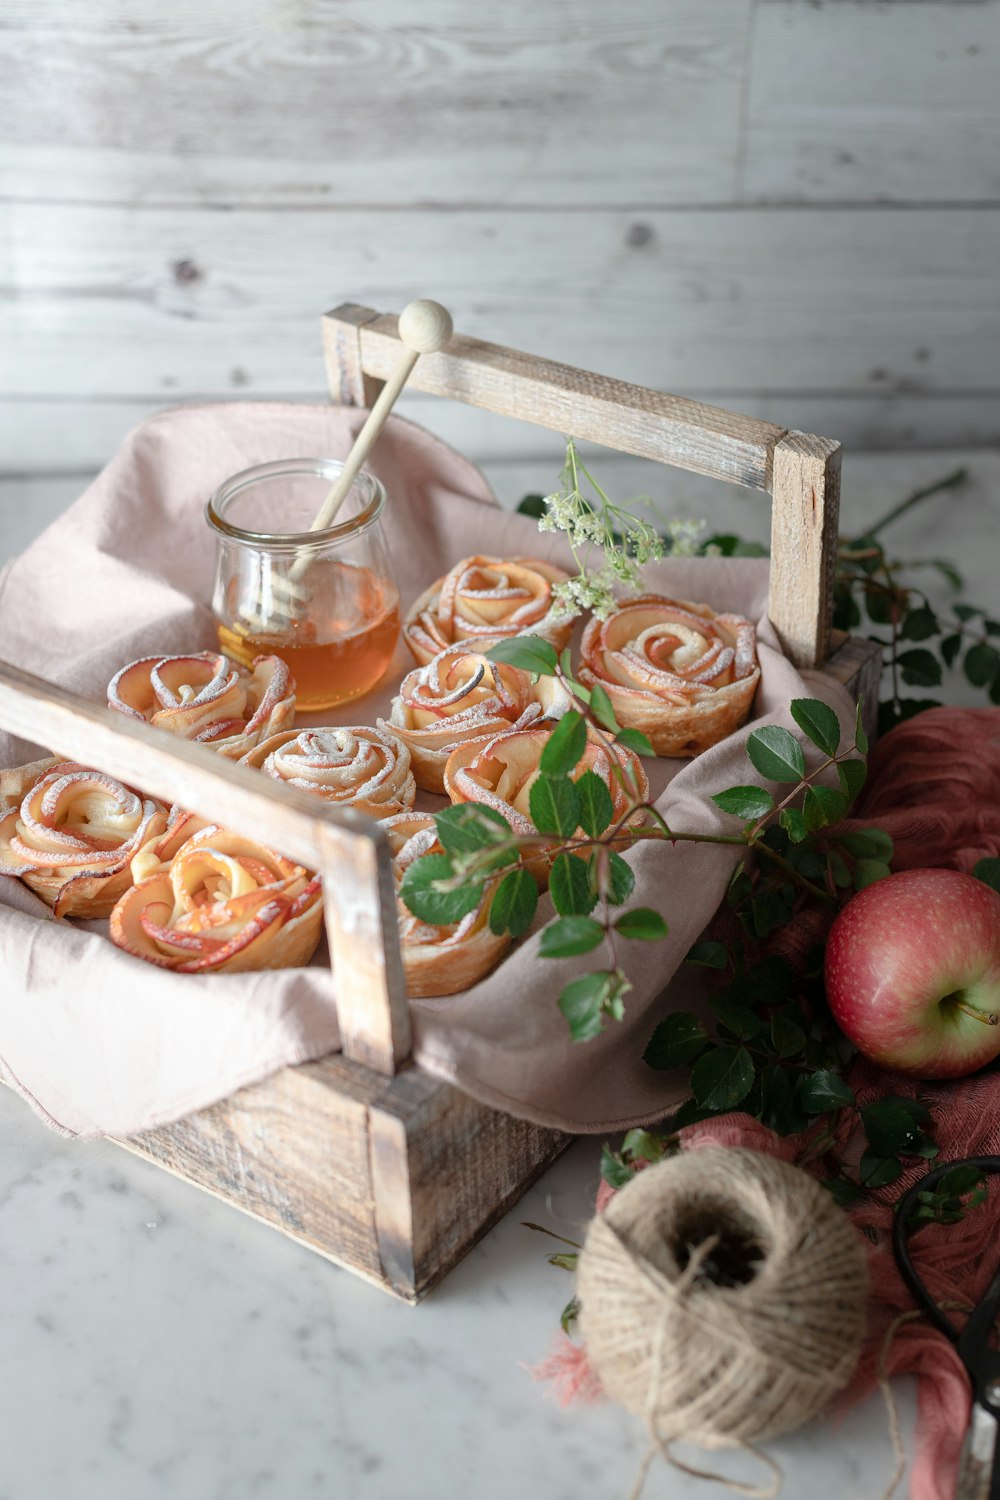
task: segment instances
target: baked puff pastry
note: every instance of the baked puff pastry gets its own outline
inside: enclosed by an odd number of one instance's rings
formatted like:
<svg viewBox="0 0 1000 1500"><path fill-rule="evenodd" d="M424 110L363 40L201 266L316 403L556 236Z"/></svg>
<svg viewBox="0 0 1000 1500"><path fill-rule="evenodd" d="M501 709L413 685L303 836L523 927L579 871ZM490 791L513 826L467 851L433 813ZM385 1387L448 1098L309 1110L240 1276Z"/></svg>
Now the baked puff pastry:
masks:
<svg viewBox="0 0 1000 1500"><path fill-rule="evenodd" d="M607 692L620 725L646 733L657 756L691 758L739 728L747 720L760 675L756 654L754 625L737 615L714 613L708 606L650 594L626 602L606 620L592 619L583 632L579 680L589 687L599 683Z"/></svg>
<svg viewBox="0 0 1000 1500"><path fill-rule="evenodd" d="M502 814L515 834L528 835L538 833L530 814L530 791L538 776L541 753L557 724L550 720L524 729L514 728L489 739L471 742L453 751L445 768L445 787L452 803L479 802ZM613 747L628 786L627 791L615 769L608 744L590 727L583 756L571 776L575 780L590 769L605 783L611 796L614 821L624 816L632 804L648 798L648 782L639 757L622 745ZM548 864L544 857L528 864L537 878L544 879Z"/></svg>
<svg viewBox="0 0 1000 1500"><path fill-rule="evenodd" d="M488 915L490 902L496 881L486 885L481 903L456 924L444 926L425 924L397 898L399 936L407 991L411 997L444 996L462 992L485 976L500 960L512 942L509 934L497 935L490 930ZM408 812L384 820L393 854L393 871L397 888L410 864L427 853L442 853L432 815Z"/></svg>
<svg viewBox="0 0 1000 1500"><path fill-rule="evenodd" d="M218 653L205 652L182 656L141 658L120 670L108 685L108 707L184 738L207 744L228 758L237 759L263 739L292 725L295 711L295 683L284 660L274 655L257 657L250 672Z"/></svg>
<svg viewBox="0 0 1000 1500"><path fill-rule="evenodd" d="M506 559L478 555L464 559L422 593L408 611L402 633L416 660L424 666L446 647L463 640L473 649L484 650L502 638L523 634L541 635L560 650L567 644L573 628L573 619L561 617L553 606L553 585L567 581L566 572L540 560L529 558Z"/></svg>
<svg viewBox="0 0 1000 1500"><path fill-rule="evenodd" d="M140 882L125 893L110 914L110 938L120 948L155 965L184 973L240 972L305 965L316 949L322 928L323 912L320 878L256 842L226 830L209 826L186 841L175 854L170 867Z"/></svg>
<svg viewBox="0 0 1000 1500"><path fill-rule="evenodd" d="M18 877L61 917L106 918L124 890L131 885L130 860L148 844L156 840L167 826L167 810L157 802L141 796L111 776L72 762L48 758L0 774L0 873Z"/></svg>
<svg viewBox="0 0 1000 1500"><path fill-rule="evenodd" d="M515 724L529 722L543 713L540 704L534 699L530 675L507 664L496 663L464 644L443 650L427 664L409 673L402 681L398 695L392 701L389 722L378 720L379 727L391 731L408 746L417 787L432 792L444 792L444 767L451 752L460 744L499 733Z"/></svg>
<svg viewBox="0 0 1000 1500"><path fill-rule="evenodd" d="M287 732L269 738L243 756L240 763L260 769L271 778L314 794L333 805L353 807L379 820L412 808L416 789L408 747L386 728L358 727L328 727Z"/></svg>

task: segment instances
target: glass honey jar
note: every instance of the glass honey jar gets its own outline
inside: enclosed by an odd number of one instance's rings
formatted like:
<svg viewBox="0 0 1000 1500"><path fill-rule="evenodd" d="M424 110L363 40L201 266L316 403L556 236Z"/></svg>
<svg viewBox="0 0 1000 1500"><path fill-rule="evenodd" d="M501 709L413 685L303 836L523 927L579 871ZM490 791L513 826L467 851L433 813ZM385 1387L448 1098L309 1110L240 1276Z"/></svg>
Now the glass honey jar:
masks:
<svg viewBox="0 0 1000 1500"><path fill-rule="evenodd" d="M297 708L305 713L327 709L365 694L377 684L392 660L400 631L399 599L392 575L381 523L387 495L380 481L366 472L359 474L329 527L314 531L309 528L344 466L339 460L306 457L265 464L234 474L213 493L206 507L207 522L218 538L218 555L212 606L217 621L220 650L245 666L263 654L277 654L286 661L295 679Z"/></svg>

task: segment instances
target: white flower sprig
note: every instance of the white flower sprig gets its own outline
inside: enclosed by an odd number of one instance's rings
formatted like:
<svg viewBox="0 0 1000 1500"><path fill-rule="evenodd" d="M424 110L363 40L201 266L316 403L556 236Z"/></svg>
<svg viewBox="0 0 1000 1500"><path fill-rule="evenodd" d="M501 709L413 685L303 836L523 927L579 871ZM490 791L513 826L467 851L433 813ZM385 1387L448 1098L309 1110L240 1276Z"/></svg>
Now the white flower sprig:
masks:
<svg viewBox="0 0 1000 1500"><path fill-rule="evenodd" d="M639 569L646 564L660 561L668 551L674 555L695 555L705 521L675 518L668 521L666 539L649 522L635 513L634 506L653 506L648 496L638 496L624 505L614 504L581 460L573 438L569 438L559 488L544 498L538 529L544 532L562 532L567 536L578 570L577 575L552 589L556 616L568 619L589 608L600 619L608 618L616 606L615 589L617 585L636 591L643 587ZM590 563L595 547L603 554L603 561L596 567ZM583 493L582 480L593 490L594 499Z"/></svg>

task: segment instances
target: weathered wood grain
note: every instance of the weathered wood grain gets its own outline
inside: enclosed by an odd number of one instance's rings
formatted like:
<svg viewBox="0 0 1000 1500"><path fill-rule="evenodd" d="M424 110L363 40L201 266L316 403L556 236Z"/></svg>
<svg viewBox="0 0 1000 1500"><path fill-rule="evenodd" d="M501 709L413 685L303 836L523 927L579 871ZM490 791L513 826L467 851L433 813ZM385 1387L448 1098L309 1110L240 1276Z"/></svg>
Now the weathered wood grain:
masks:
<svg viewBox="0 0 1000 1500"><path fill-rule="evenodd" d="M799 666L814 667L825 660L832 617L832 600L838 536L841 454L839 441L792 431L779 440L773 454L771 552L768 612L786 655Z"/></svg>
<svg viewBox="0 0 1000 1500"><path fill-rule="evenodd" d="M414 388L606 445L615 450L653 459L755 489L770 488L771 454L784 429L730 412L622 382L456 333L442 352L422 356L409 380ZM358 384L352 378L354 349L346 369L339 361L346 316L357 317L362 373L385 381L399 362L401 348L396 315L368 316L372 309L336 308L324 321L334 332L325 335L331 396Z"/></svg>
<svg viewBox="0 0 1000 1500"><path fill-rule="evenodd" d="M871 743L877 736L878 704L883 667L883 651L880 643L860 637L845 636L842 631L832 632L830 654L823 666L824 672L838 681L861 707L863 727Z"/></svg>
<svg viewBox="0 0 1000 1500"><path fill-rule="evenodd" d="M368 1108L385 1090L385 1079L343 1059L330 1058L286 1069L176 1123L120 1141L123 1146L384 1287L385 1283L374 1216L374 1193L369 1165Z"/></svg>
<svg viewBox="0 0 1000 1500"><path fill-rule="evenodd" d="M20 0L0 17L0 116L4 121L0 191L15 197L53 200L289 204L534 205L731 201L738 159L740 96L752 0L618 1L611 9L599 0L507 0L502 13L453 0L380 0L376 10L365 0L170 0L94 0L84 7L47 0Z"/></svg>
<svg viewBox="0 0 1000 1500"><path fill-rule="evenodd" d="M1000 195L1000 92L997 87L997 59L1000 52L1000 4L957 4L952 0L898 0L889 5L872 5L869 0L841 0L829 5L760 0L755 14L749 60L742 194L744 201L930 202L995 201Z"/></svg>
<svg viewBox="0 0 1000 1500"><path fill-rule="evenodd" d="M418 293L445 301L463 333L692 398L710 390L884 395L898 389L987 395L998 390L995 347L1000 319L1000 210L913 211L841 210L591 213L574 230L559 213L536 211L491 216L472 212L436 214L328 210L323 212L43 206L25 203L13 209L12 298L3 306L5 357L0 368L0 393L22 396L158 397L167 403L180 390L208 397L324 391L322 356L315 315L348 292L374 306L401 307Z"/></svg>
<svg viewBox="0 0 1000 1500"><path fill-rule="evenodd" d="M370 1108L372 1180L375 1197L375 1213L382 1263L393 1290L408 1300L419 1299L446 1274L571 1141L571 1137L492 1110L418 1069L405 1069Z"/></svg>

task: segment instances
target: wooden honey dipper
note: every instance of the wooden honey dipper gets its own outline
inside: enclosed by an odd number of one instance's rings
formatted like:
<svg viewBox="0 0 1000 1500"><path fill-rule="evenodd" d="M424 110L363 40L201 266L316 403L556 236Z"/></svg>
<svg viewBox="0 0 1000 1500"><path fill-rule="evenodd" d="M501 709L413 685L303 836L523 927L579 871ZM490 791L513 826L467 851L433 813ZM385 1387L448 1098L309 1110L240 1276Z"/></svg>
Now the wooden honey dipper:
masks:
<svg viewBox="0 0 1000 1500"><path fill-rule="evenodd" d="M398 318L398 337L406 349L384 386L356 438L340 474L309 527L309 531L320 531L330 527L380 434L384 424L421 354L440 351L454 332L452 318L442 304L421 298L407 305ZM252 628L264 628L270 633L293 620L310 595L299 585L312 560L310 550L303 548L293 562L286 577L272 578L268 616L263 619L259 612L263 601L258 596L255 613L243 615Z"/></svg>

